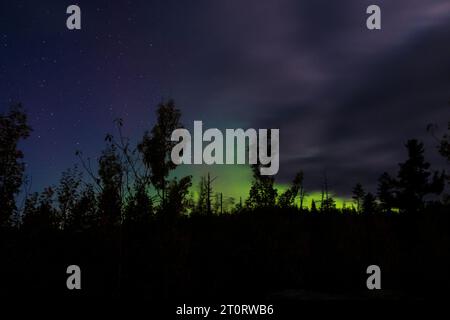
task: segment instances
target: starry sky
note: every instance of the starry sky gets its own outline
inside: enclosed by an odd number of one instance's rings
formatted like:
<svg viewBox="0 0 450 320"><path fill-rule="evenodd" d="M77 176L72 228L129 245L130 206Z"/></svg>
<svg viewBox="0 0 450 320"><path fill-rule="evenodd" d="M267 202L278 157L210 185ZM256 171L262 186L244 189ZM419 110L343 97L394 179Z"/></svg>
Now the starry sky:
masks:
<svg viewBox="0 0 450 320"><path fill-rule="evenodd" d="M436 123L443 128L450 117L450 2L446 0L356 1L245 0L209 1L44 1L1 0L0 5L0 111L4 113L12 102L21 102L27 110L33 133L22 145L33 190L39 191L46 186L57 183L62 171L76 163L75 150L82 150L85 155L96 158L103 147L105 134L114 130L113 119L124 118L124 132L136 142L155 123L154 108L162 100L173 98L182 112L182 122L189 129L195 120L202 120L205 128L280 128L280 171L276 178L281 185L290 181L298 170L304 170L306 188L319 191L325 171L331 188L338 196L348 196L354 183L359 182L375 192L377 177L384 171L393 172L406 155L403 145L408 138L418 138L425 142L428 160L438 168L443 163L436 151L436 143L425 130L427 123ZM246 166L191 167L179 169L180 174L200 175L210 171L217 176L216 189L232 196L245 195L252 175ZM371 31L366 28L366 6L376 3L382 8L382 30ZM82 16L82 30L71 31L66 28L66 8L72 4L80 5Z"/></svg>

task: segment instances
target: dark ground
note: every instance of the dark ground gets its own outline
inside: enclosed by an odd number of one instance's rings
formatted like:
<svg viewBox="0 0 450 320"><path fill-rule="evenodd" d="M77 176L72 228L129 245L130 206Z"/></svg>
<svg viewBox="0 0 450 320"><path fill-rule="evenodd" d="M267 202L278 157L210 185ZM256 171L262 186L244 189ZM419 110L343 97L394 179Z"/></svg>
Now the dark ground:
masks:
<svg viewBox="0 0 450 320"><path fill-rule="evenodd" d="M112 229L91 229L81 233L55 230L29 230L3 229L0 236L1 252L0 272L1 278L0 295L11 297L51 297L72 296L181 301L186 300L216 301L222 299L245 299L286 301L359 299L406 300L447 298L450 285L450 253L449 214L443 206L439 211L424 212L414 215L352 215L341 213L301 213L294 211L250 212L233 215L205 217L180 218L175 221L156 219L145 225L124 226ZM82 290L69 291L66 287L66 267L73 264L79 265L82 272ZM366 287L366 267L373 264L380 266L382 290L369 291Z"/></svg>

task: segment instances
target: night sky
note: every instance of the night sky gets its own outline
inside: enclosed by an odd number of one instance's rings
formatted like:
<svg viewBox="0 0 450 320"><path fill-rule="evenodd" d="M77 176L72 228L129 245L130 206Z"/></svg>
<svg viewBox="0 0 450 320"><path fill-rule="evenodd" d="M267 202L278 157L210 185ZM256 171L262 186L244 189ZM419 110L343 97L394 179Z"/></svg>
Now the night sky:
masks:
<svg viewBox="0 0 450 320"><path fill-rule="evenodd" d="M114 131L113 120L121 116L125 122L124 132L137 142L145 130L153 127L155 106L162 100L173 98L182 112L182 121L189 129L195 120L202 120L205 128L280 128L280 171L276 178L279 183L289 182L300 168L305 172L305 182L308 190L319 190L323 173L327 172L331 190L345 197L358 180L370 190L375 191L377 177L384 171L393 172L406 155L403 145L411 137L425 141L428 159L438 168L442 162L436 151L436 143L426 131L426 124L434 122L443 127L450 118L450 6L449 0L359 1L234 0L230 1L10 1L0 0L0 111L4 113L12 102L22 102L28 113L33 134L23 145L28 176L32 178L32 189L37 191L58 181L62 171L76 163L75 150L82 150L86 156L97 157L104 146L105 133ZM216 189L234 196L247 194L251 173L246 166L223 166L211 168L193 167L181 168L179 172L199 174L209 170L218 176ZM82 13L82 30L72 32L66 28L66 7L78 3ZM377 3L382 9L382 30L371 31L366 28L366 7Z"/></svg>

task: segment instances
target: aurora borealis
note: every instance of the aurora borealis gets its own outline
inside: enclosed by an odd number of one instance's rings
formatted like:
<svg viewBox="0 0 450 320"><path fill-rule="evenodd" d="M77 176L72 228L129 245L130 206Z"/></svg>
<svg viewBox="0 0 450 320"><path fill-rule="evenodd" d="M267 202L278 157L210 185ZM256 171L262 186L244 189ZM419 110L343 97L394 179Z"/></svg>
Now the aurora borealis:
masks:
<svg viewBox="0 0 450 320"><path fill-rule="evenodd" d="M378 1L383 11L383 28L378 32L369 32L365 27L367 1L348 1L344 4L327 1L195 1L77 1L82 11L82 30L70 31L65 28L66 8L71 1L2 1L0 5L0 112L14 102L23 103L34 131L23 147L31 189L37 191L58 182L61 172L76 163L75 150L82 150L84 155L95 159L103 148L105 133L114 132L113 119L124 118L124 132L136 143L154 123L154 108L162 99L173 98L182 112L182 122L187 125L196 120L203 120L209 128L280 128L280 171L276 178L281 190L299 170L304 170L306 189L313 198L320 190L324 171L329 178L330 190L343 199L348 198L353 185L359 181L370 190L375 191L377 176L384 171L392 171L405 156L402 146L408 137L424 140L430 162L439 167L441 159L435 151L434 139L424 130L428 123L444 124L448 119L450 52L447 43L450 35L450 6L448 1ZM219 192L238 199L247 195L251 179L250 168L241 165L205 166L178 167L177 174L191 174L197 177L208 172L217 177L214 187Z"/></svg>

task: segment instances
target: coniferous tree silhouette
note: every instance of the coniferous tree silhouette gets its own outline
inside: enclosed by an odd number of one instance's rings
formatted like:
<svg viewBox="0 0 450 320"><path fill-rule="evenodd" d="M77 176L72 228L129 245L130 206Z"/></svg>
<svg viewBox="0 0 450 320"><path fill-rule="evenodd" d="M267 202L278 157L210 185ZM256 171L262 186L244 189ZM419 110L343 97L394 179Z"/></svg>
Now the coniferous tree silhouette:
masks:
<svg viewBox="0 0 450 320"><path fill-rule="evenodd" d="M377 208L378 208L376 201L376 197L371 193L370 192L366 194L365 194L362 200L361 209L363 210L360 210L366 214L372 214L377 212Z"/></svg>
<svg viewBox="0 0 450 320"><path fill-rule="evenodd" d="M382 211L389 211L394 208L400 209L401 211L413 213L422 210L425 204L424 199L429 194L439 195L443 191L445 176L443 172L431 172L429 163L425 161L423 144L415 139L407 141L406 146L408 154L408 159L404 162L399 164L399 170L396 178L392 178L388 173L384 173L379 179L378 194Z"/></svg>
<svg viewBox="0 0 450 320"><path fill-rule="evenodd" d="M357 212L361 212L364 199L364 198L366 194L364 190L362 185L359 183L357 183L353 189L352 192L353 196L351 197L355 200L356 204L356 210Z"/></svg>
<svg viewBox="0 0 450 320"><path fill-rule="evenodd" d="M330 212L336 210L336 203L335 199L331 196L327 196L323 201L322 208L320 209L326 212Z"/></svg>
<svg viewBox="0 0 450 320"><path fill-rule="evenodd" d="M323 183L321 195L321 204L320 211L323 212L330 212L335 210L336 208L336 202L332 196L330 196L329 189L328 176L325 170L323 177Z"/></svg>
<svg viewBox="0 0 450 320"><path fill-rule="evenodd" d="M399 208L407 212L416 212L422 209L424 205L424 197L429 194L439 195L443 191L444 183L444 173L435 172L433 173L429 171L430 164L425 161L423 144L417 140L414 139L407 141L406 146L408 153L408 159L404 162L399 164L399 170L396 182L397 196L398 204Z"/></svg>
<svg viewBox="0 0 450 320"><path fill-rule="evenodd" d="M393 208L396 208L397 206L395 194L395 180L385 171L378 180L378 188L377 192L378 198L380 202L380 207L383 212L391 212Z"/></svg>

